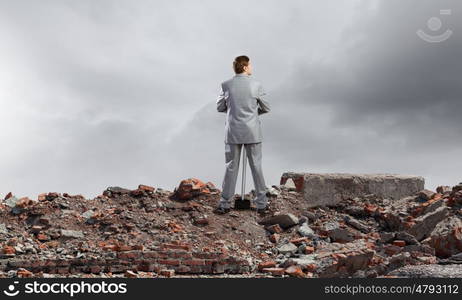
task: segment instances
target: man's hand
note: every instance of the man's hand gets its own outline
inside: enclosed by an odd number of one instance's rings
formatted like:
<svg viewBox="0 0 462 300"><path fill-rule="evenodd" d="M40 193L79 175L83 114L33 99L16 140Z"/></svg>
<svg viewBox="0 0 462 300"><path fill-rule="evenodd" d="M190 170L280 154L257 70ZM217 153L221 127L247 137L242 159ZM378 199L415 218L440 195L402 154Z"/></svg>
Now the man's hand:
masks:
<svg viewBox="0 0 462 300"><path fill-rule="evenodd" d="M227 111L227 106L226 101L227 95L224 91L222 86L221 85L220 92L220 93L218 97L216 102L217 106L217 111L220 112L226 113Z"/></svg>

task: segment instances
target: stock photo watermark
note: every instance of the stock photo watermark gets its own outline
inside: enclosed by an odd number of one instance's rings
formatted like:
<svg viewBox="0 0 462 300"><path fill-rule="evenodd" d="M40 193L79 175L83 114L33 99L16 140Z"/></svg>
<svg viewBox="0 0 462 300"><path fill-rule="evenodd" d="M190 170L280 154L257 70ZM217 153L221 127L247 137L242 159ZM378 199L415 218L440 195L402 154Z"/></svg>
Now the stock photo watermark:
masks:
<svg viewBox="0 0 462 300"><path fill-rule="evenodd" d="M417 30L417 35L423 40L430 43L438 43L443 42L449 39L453 33L452 29L447 29L443 32L438 34L436 33L441 30L443 26L443 23L440 17L431 17L427 22L427 27L426 31L421 29ZM448 16L452 14L451 9L440 9L440 16ZM426 33L427 28L431 33Z"/></svg>

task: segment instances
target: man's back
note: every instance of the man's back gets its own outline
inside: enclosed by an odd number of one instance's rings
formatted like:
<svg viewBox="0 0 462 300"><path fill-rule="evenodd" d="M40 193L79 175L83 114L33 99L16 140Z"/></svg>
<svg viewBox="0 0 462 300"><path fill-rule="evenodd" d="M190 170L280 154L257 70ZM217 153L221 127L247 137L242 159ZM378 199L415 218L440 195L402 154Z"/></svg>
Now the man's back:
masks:
<svg viewBox="0 0 462 300"><path fill-rule="evenodd" d="M263 89L262 85L251 77L252 73L252 65L248 56L242 55L235 58L233 65L235 76L221 84L221 92L216 102L218 112L223 112L227 114L225 125L225 175L223 180L221 197L217 209L214 211L219 214L230 212L231 202L235 194L235 189L239 166L241 149L245 149L244 153L249 162L255 187L255 199L253 199L258 213L265 214L268 212L268 200L266 194L267 190L263 175L262 164L262 137L261 126L259 115L270 111L269 105L265 98L266 94ZM245 182L245 176L243 176L243 184L242 197L244 196ZM245 164L246 160L244 160L243 171L245 170Z"/></svg>
<svg viewBox="0 0 462 300"><path fill-rule="evenodd" d="M266 94L261 84L250 76L244 73L240 73L221 84L221 93L217 100L217 111L227 113L225 128L225 143L234 144L240 144L257 143L262 142L262 133L259 115L270 111L270 106L265 98Z"/></svg>

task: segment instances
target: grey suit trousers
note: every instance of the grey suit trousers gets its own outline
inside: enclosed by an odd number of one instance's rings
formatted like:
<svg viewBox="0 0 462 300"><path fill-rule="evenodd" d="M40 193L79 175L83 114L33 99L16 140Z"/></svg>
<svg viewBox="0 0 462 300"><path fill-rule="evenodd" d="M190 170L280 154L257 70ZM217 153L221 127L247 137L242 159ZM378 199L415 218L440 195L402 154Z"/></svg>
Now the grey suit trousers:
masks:
<svg viewBox="0 0 462 300"><path fill-rule="evenodd" d="M266 188L262 168L262 142L257 143L241 144L233 144L225 143L225 158L226 168L222 186L222 192L219 206L226 208L230 208L232 198L234 197L237 178L238 176L241 153L242 145L244 145L246 154L251 170L256 194L256 198L252 199L257 208L264 208L267 204Z"/></svg>

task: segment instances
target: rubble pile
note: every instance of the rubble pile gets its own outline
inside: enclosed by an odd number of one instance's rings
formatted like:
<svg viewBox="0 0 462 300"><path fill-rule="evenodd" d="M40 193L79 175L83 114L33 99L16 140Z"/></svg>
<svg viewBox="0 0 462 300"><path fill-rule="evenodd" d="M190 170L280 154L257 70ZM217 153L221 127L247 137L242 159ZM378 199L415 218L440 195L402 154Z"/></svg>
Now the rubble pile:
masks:
<svg viewBox="0 0 462 300"><path fill-rule="evenodd" d="M220 191L210 182L205 183L195 178L183 179L174 192L141 184L135 190L110 186L94 199L87 199L81 195L52 192L41 194L35 199L7 194L0 203L0 277L117 277L228 276L251 277L376 277L409 276L409 267L419 270L462 267L462 183L453 187L441 186L436 191L422 190L413 195L397 199L389 199L373 194L344 199L334 205L313 207L305 201L296 183L290 178L280 185L274 185L268 190L270 213L262 217L253 210L233 210L224 216L212 213L220 198ZM256 196L252 190L248 198Z"/></svg>

